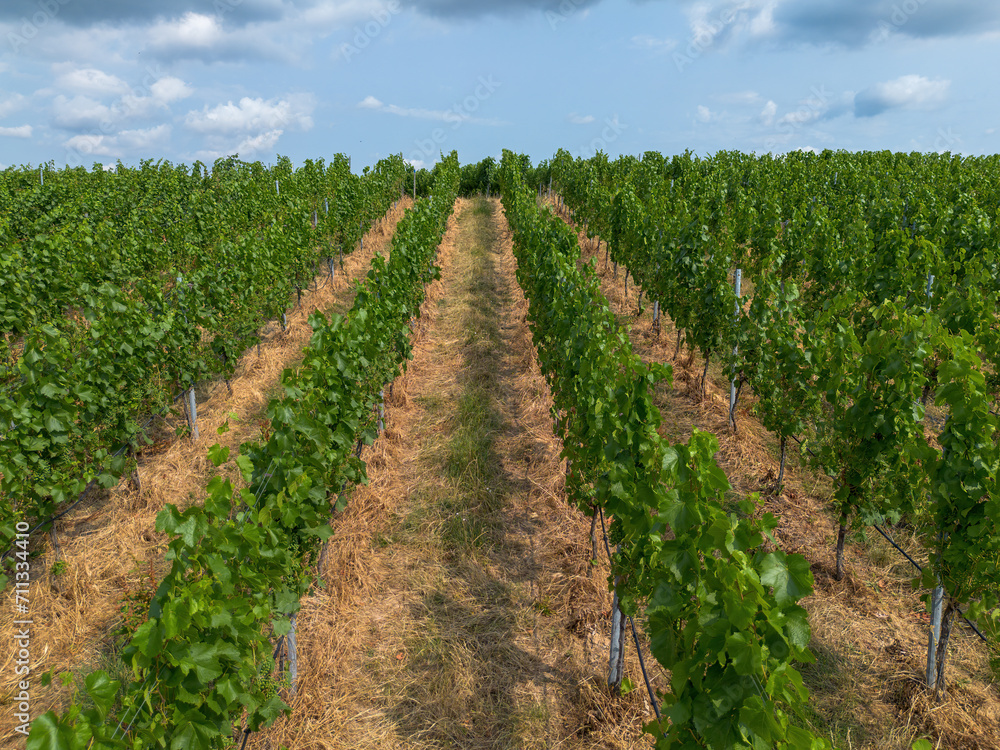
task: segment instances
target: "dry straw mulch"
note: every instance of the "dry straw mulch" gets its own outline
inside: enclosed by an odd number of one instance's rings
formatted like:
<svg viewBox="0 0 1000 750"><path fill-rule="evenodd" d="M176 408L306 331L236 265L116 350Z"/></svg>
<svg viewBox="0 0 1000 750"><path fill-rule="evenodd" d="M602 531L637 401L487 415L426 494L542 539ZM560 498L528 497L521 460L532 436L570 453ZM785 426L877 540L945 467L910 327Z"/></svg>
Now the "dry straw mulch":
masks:
<svg viewBox="0 0 1000 750"><path fill-rule="evenodd" d="M156 515L168 502L182 507L201 500L202 489L216 468L207 460L207 449L216 442L230 447L234 456L241 442L259 438L267 423L264 409L279 387L282 371L297 364L313 332L307 321L313 311L345 311L353 303L354 281L365 276L375 252L387 253L396 224L412 201L406 197L395 206L365 236L363 249L346 255L333 280L322 273L287 318L287 330L273 322L263 333L261 346L251 348L242 357L229 391L224 381L200 385L198 412L200 439L165 439L139 455L137 477L126 477L111 491L95 493L56 524L62 572L54 576L50 572L57 559L48 536L32 540L41 555L33 560L30 596L33 717L64 704L68 694L57 679L48 689L40 686L39 678L44 671L84 673L111 665L107 655L112 631L119 625L123 595L149 590L162 571L166 537L154 531ZM0 702L8 708L21 678L13 672L13 648L0 651ZM15 630L13 589L9 586L0 609L0 642L11 644ZM15 734L12 710L0 711L0 746L23 747L21 735ZM166 436L184 421L175 415L156 427ZM232 464L222 468L234 478L238 475ZM228 421L230 430L220 436L217 429Z"/></svg>
<svg viewBox="0 0 1000 750"><path fill-rule="evenodd" d="M369 466L370 483L353 491L347 510L333 521L334 533L323 577L327 587L304 600L299 641L304 661L292 716L250 740L252 748L334 748L634 748L651 744L640 728L652 715L642 690L617 700L605 688L610 603L606 564L590 565L590 521L565 503L559 441L553 437L548 388L539 370L525 316L527 304L517 285L510 236L498 202L490 201L489 227L474 232L478 201L459 200L440 249L441 280L430 285L407 372L393 383L385 433L361 454ZM488 433L489 447L467 467L449 468L449 452L462 437L469 394L489 393L488 411L497 421ZM455 547L447 536L472 517L483 519L482 540ZM479 486L470 476L483 472L490 486ZM630 678L641 680L630 663Z"/></svg>

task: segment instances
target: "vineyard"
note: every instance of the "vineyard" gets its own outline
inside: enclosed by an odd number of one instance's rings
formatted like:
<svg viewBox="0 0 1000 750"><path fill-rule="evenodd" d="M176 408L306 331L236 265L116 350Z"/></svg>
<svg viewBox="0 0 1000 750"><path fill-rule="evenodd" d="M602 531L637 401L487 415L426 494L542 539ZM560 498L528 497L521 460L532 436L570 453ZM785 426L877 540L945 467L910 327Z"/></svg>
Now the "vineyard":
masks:
<svg viewBox="0 0 1000 750"><path fill-rule="evenodd" d="M151 162L112 171L10 169L3 173L0 388L0 530L5 640L28 643L3 669L3 742L26 748L629 747L698 748L1000 748L1000 489L1000 354L997 160L918 154L828 152L763 158L738 153L574 159L562 151L540 164L505 150L503 158L460 167L456 153L416 174L396 155L355 176L346 158L269 168L232 159L191 168ZM89 547L120 551L98 562Z"/></svg>

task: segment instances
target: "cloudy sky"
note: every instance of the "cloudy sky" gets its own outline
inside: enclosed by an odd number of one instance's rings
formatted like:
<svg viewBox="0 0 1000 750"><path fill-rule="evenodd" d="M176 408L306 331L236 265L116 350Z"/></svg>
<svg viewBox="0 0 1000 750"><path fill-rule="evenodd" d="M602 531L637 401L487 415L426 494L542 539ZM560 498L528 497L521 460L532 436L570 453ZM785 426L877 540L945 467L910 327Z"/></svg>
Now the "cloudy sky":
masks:
<svg viewBox="0 0 1000 750"><path fill-rule="evenodd" d="M801 148L877 149L990 153L998 151L1000 110L1000 4L979 0L302 0L4 0L0 6L0 165L129 163L148 158L208 163L228 154L271 163L279 153L296 162L346 152L357 169L393 152L428 167L443 152L457 149L463 163L498 155L504 147L546 159L561 147L576 155L695 151L702 155L725 149L780 152Z"/></svg>

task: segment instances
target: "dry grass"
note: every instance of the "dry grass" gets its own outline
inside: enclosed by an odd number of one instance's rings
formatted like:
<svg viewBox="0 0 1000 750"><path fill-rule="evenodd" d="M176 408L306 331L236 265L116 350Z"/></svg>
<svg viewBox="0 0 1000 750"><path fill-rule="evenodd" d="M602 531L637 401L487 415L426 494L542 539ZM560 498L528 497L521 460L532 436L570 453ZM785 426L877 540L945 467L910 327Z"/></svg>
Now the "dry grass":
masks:
<svg viewBox="0 0 1000 750"><path fill-rule="evenodd" d="M288 315L288 329L283 333L275 323L265 333L259 352L253 347L242 357L230 392L222 381L199 388L199 440L180 439L166 440L140 456L138 470L139 490L130 476L109 492L96 493L57 524L62 573L52 575L56 553L40 539L33 540L38 556L33 560L30 599L32 625L32 715L37 715L64 701L68 693L55 680L50 688L42 688L37 680L45 670L85 672L95 668L119 669L111 650L111 631L118 625L123 595L150 589L150 570L154 578L162 574L162 554L166 544L165 536L154 531L156 514L169 502L181 506L198 500L213 467L206 459L206 449L216 442L236 449L241 442L258 438L267 421L261 414L278 386L282 372L298 363L312 332L307 320L312 310L344 310L353 302L353 280L365 274L375 252L386 251L396 224L411 201L405 199L367 234L363 249L346 256L331 285L328 275L317 277L318 290L303 292L302 304ZM14 650L5 648L0 669L0 702L9 707L18 679L8 658ZM0 639L9 644L15 631L13 590L8 587L0 613ZM11 710L0 712L0 746L19 746ZM159 427L167 435L182 420L175 416ZM228 421L231 431L219 436L217 428ZM233 465L222 468L235 477Z"/></svg>
<svg viewBox="0 0 1000 750"><path fill-rule="evenodd" d="M827 508L831 488L827 479L795 461L790 447L782 495L768 494L778 473L778 441L752 416L753 397L744 392L737 411L738 434L734 435L728 423L729 384L719 365L710 368L706 398L697 395L704 363L700 356L682 351L674 362L674 387L660 386L655 398L664 418L663 433L672 440L686 440L694 427L717 434L721 446L717 458L732 484L732 509L751 492L763 492L762 509L779 517L776 539L784 550L802 554L808 561L815 578L814 594L801 602L808 611L813 633L811 647L818 661L800 668L812 693L813 724L827 731L837 747L872 750L908 750L915 738L928 737L940 747L958 750L1000 749L1000 692L988 668L988 655L978 638L962 625L953 630L948 663L949 695L940 704L923 686L927 637L927 610L910 584L914 572L908 563L872 530L856 533L846 551L847 573L843 582L834 581L836 526ZM621 322L628 327L635 351L647 361L672 362L677 333L668 317L661 315L662 329L657 338L652 325L651 302L644 299L641 315L637 308L637 291L631 282L626 296L622 269L615 281L610 267L605 271L603 245L596 264L603 291ZM919 559L926 558L918 542L900 530L902 546ZM597 243L579 234L584 262L597 254Z"/></svg>
<svg viewBox="0 0 1000 750"><path fill-rule="evenodd" d="M613 700L603 684L609 609L605 564L590 572L589 522L563 500L564 467L551 428L551 399L538 368L525 316L527 305L514 279L515 263L498 201L459 201L440 249L441 280L430 288L408 372L395 382L384 435L362 455L369 463L370 485L356 489L346 512L335 521L326 591L304 602L300 645L307 658L292 716L251 740L252 747L331 748L631 748L651 744L640 732L650 710L639 693Z"/></svg>

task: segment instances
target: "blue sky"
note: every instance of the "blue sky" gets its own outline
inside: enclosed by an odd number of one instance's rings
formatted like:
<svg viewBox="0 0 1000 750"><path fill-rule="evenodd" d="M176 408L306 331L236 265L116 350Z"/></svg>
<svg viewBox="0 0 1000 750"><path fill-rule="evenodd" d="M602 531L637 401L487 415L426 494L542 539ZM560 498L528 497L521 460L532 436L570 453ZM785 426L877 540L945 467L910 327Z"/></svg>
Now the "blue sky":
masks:
<svg viewBox="0 0 1000 750"><path fill-rule="evenodd" d="M0 165L134 163L147 158L209 163L229 154L270 163L281 153L296 162L346 152L356 170L394 152L427 167L455 148L463 164L498 155L503 147L527 153L537 162L563 147L575 155L695 151L701 155L727 149L782 152L799 148L993 153L1000 150L1000 83L1000 4L979 0L420 0L4 0L0 9Z"/></svg>

